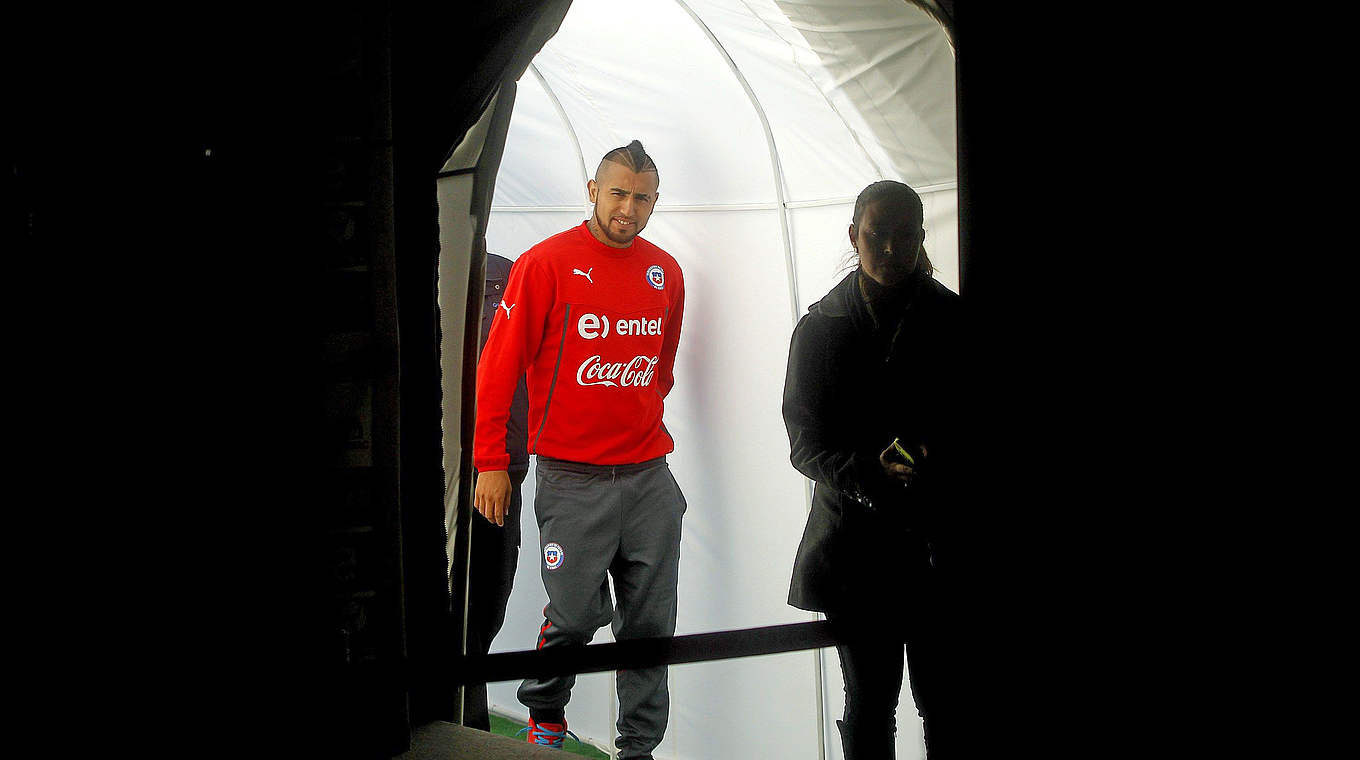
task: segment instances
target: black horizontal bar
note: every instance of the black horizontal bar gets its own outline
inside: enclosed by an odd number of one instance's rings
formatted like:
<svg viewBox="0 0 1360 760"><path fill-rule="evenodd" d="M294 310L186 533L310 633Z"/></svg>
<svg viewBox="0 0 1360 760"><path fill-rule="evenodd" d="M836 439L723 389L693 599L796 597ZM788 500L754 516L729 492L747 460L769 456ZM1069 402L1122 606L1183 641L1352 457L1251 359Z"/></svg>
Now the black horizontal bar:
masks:
<svg viewBox="0 0 1360 760"><path fill-rule="evenodd" d="M600 672L773 654L827 647L838 643L826 620L765 627L670 637L635 639L615 643L551 648L543 650L502 653L460 659L453 670L457 683L481 683L565 675L575 673Z"/></svg>

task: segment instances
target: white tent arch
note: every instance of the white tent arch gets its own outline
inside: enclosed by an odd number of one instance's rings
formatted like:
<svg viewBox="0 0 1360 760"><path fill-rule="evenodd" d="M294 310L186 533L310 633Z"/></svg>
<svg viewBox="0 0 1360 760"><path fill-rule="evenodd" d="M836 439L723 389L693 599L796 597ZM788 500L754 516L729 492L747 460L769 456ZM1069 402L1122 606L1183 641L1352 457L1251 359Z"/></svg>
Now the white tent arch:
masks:
<svg viewBox="0 0 1360 760"><path fill-rule="evenodd" d="M486 231L487 250L515 259L537 241L577 224L590 212L584 183L605 151L639 138L657 162L661 179L658 205L643 236L669 251L686 271L687 303L674 389L666 402L666 423L677 443L669 461L689 503L681 554L679 634L808 621L816 617L785 604L792 561L809 503L809 484L791 466L779 407L789 337L796 320L840 278L849 246L845 231L857 191L878 178L900 179L918 189L925 205L928 249L942 283L959 290L953 58L945 30L923 10L905 0L640 0L627 4L574 0L557 34L542 48L518 84ZM839 667L833 650L830 657L808 652L672 667L672 721L658 759L747 757L840 758L835 722L843 707ZM524 544L509 610L492 652L530 649L546 599L540 578L531 475L525 484ZM611 745L615 706L611 673L580 676L568 712L572 730L602 746ZM923 757L919 725L906 687L899 717L898 757ZM466 273L441 257L441 320L459 311L446 302L445 284L465 289ZM492 709L523 717L513 682L490 685ZM447 442L456 425L448 400L459 398L446 373L446 470L455 483L457 446ZM441 207L455 194L455 176L441 187ZM595 641L611 640L606 627Z"/></svg>
<svg viewBox="0 0 1360 760"><path fill-rule="evenodd" d="M790 295L790 304L794 309L795 325L798 318L796 268L789 232L788 201L786 197L785 178L777 147L770 125L769 119L758 97L748 81L723 45L708 26L684 0L676 0L717 49L746 94L761 123L769 153L780 218L779 230L788 268L788 276Z"/></svg>
<svg viewBox="0 0 1360 760"><path fill-rule="evenodd" d="M566 130L575 150L581 170L581 186L584 187L590 178L582 152L579 140L569 118L557 98L537 67L531 62L528 69L534 76L552 103ZM591 205L587 202L583 204L588 211Z"/></svg>

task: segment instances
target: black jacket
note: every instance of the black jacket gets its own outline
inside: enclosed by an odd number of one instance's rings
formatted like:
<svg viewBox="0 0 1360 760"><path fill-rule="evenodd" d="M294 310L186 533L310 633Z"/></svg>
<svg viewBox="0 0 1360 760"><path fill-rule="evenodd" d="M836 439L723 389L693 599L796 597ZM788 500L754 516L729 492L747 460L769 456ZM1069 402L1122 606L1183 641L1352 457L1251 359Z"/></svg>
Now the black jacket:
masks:
<svg viewBox="0 0 1360 760"><path fill-rule="evenodd" d="M515 391L507 424L506 448L511 457L507 470L511 472L525 472L528 467L527 440L527 422L528 408L526 379L521 376ZM495 314L500 305L513 262L499 255L487 253L486 272L479 350L486 344Z"/></svg>
<svg viewBox="0 0 1360 760"><path fill-rule="evenodd" d="M962 318L960 298L931 278L913 280L906 310L883 316L880 327L863 300L857 270L842 280L801 319L792 336L782 409L790 440L792 465L815 482L812 507L795 562L788 603L807 610L838 611L885 603L884 592L895 593L928 573L931 535L938 511L947 507L958 473L960 445L951 418L956 412ZM924 444L930 455L919 464L916 480L907 488L883 474L877 457L896 437L909 447Z"/></svg>

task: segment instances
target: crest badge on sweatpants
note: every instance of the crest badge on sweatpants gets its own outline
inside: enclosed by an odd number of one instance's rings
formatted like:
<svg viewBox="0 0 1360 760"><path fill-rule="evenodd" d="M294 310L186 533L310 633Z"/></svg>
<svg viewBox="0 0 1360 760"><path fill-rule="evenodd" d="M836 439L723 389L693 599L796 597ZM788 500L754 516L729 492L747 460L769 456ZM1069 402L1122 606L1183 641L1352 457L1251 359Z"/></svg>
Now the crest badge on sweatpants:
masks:
<svg viewBox="0 0 1360 760"><path fill-rule="evenodd" d="M546 569L550 571L555 570L561 567L564 560L564 549L557 543L553 542L545 545L543 551L545 565Z"/></svg>

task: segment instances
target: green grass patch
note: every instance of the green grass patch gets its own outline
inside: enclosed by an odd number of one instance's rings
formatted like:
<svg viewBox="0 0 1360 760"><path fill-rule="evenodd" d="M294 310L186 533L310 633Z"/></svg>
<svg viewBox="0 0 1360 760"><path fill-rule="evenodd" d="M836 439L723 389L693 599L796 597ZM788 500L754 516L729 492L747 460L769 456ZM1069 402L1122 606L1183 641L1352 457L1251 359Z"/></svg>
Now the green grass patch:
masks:
<svg viewBox="0 0 1360 760"><path fill-rule="evenodd" d="M516 737L517 732L525 728L526 724L496 715L491 713L490 720L492 733L524 741L527 734ZM569 736L565 739L563 750L565 754L571 754L601 760L608 760L609 756L592 745L585 743L578 743Z"/></svg>

